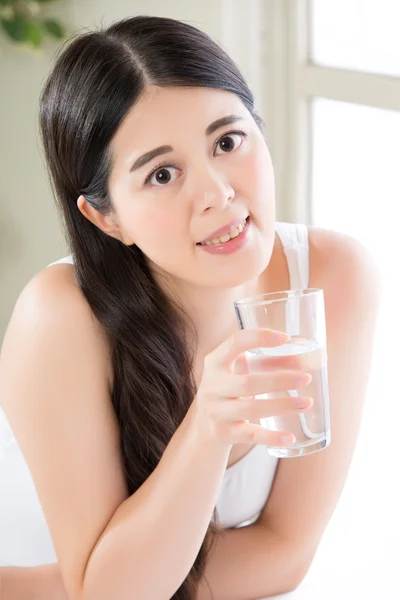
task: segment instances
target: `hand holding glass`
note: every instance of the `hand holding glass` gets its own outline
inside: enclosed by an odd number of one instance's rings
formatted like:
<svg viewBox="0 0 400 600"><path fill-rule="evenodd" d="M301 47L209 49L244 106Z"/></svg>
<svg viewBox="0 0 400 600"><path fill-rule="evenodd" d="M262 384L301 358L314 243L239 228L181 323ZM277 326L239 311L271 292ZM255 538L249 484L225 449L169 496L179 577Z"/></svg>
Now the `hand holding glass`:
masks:
<svg viewBox="0 0 400 600"><path fill-rule="evenodd" d="M254 398L274 400L289 397L305 396L313 398L313 404L307 412L292 412L279 416L260 419L260 424L267 429L275 431L291 431L295 436L295 441L292 445L283 447L267 447L270 455L281 458L307 455L327 447L330 442L330 426L325 317L323 289L310 288L302 290L291 290L261 295L236 301L234 305L240 329L265 328L283 332L292 337L288 342L280 346L265 348L259 348L245 352L249 373L258 372L259 357L292 357L291 370L296 363L295 368L311 375L312 379L310 384L302 388L267 393L255 396ZM278 370L276 363L271 361L271 369Z"/></svg>

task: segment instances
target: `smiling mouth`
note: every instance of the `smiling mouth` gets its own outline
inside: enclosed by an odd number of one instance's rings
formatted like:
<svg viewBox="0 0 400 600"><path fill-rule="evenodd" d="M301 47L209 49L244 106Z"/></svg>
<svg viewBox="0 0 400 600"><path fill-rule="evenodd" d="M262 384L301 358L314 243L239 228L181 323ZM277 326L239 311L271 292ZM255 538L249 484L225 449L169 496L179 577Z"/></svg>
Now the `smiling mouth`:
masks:
<svg viewBox="0 0 400 600"><path fill-rule="evenodd" d="M241 223L235 227L231 229L231 231L225 234L218 237L207 240L202 242L195 244L201 246L208 245L206 246L221 244L226 243L233 239L237 237L242 233L246 226L248 222L249 216Z"/></svg>

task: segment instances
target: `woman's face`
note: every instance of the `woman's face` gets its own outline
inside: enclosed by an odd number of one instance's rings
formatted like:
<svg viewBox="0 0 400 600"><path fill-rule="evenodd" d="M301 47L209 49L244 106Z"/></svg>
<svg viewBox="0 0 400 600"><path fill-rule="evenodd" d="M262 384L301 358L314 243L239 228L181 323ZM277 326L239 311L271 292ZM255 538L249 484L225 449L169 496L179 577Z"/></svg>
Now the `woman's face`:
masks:
<svg viewBox="0 0 400 600"><path fill-rule="evenodd" d="M113 163L109 187L119 229L119 237L126 244L136 244L148 258L150 268L174 280L199 286L220 287L235 287L261 274L270 260L274 242L275 219L274 180L270 156L263 136L247 109L236 95L227 91L204 88L162 88L149 85L140 100L127 115L113 139L110 147ZM234 252L208 253L200 243L212 237L215 231L237 220L244 219L250 215L244 244ZM139 160L143 155L162 146L173 147L166 152L147 160ZM232 115L240 118L233 122L224 124L207 133L207 129L216 121Z"/></svg>

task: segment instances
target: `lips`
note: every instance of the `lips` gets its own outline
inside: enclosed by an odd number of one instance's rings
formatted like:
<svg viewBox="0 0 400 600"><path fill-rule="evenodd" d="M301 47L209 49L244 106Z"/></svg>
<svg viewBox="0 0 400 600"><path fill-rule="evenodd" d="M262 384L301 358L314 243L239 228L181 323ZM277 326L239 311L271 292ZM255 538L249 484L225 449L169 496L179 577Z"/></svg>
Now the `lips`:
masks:
<svg viewBox="0 0 400 600"><path fill-rule="evenodd" d="M215 231L206 238L200 242L196 244L201 244L206 242L206 241L214 239L226 234L230 233L230 231L242 223L248 216L248 214L240 217L231 222L223 227L220 228Z"/></svg>

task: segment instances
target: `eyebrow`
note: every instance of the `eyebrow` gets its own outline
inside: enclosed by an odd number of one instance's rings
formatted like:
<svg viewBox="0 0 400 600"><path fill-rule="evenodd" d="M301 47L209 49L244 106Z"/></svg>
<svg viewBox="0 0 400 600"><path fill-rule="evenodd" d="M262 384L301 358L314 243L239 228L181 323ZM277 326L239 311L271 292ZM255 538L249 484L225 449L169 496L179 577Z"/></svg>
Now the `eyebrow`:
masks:
<svg viewBox="0 0 400 600"><path fill-rule="evenodd" d="M164 145L147 152L138 158L130 169L130 172L135 171L139 169L152 160L156 157L163 154L173 151L173 147L169 145ZM208 137L210 135L220 128L238 121L244 119L244 117L232 114L221 118L215 121L208 126L205 133Z"/></svg>

